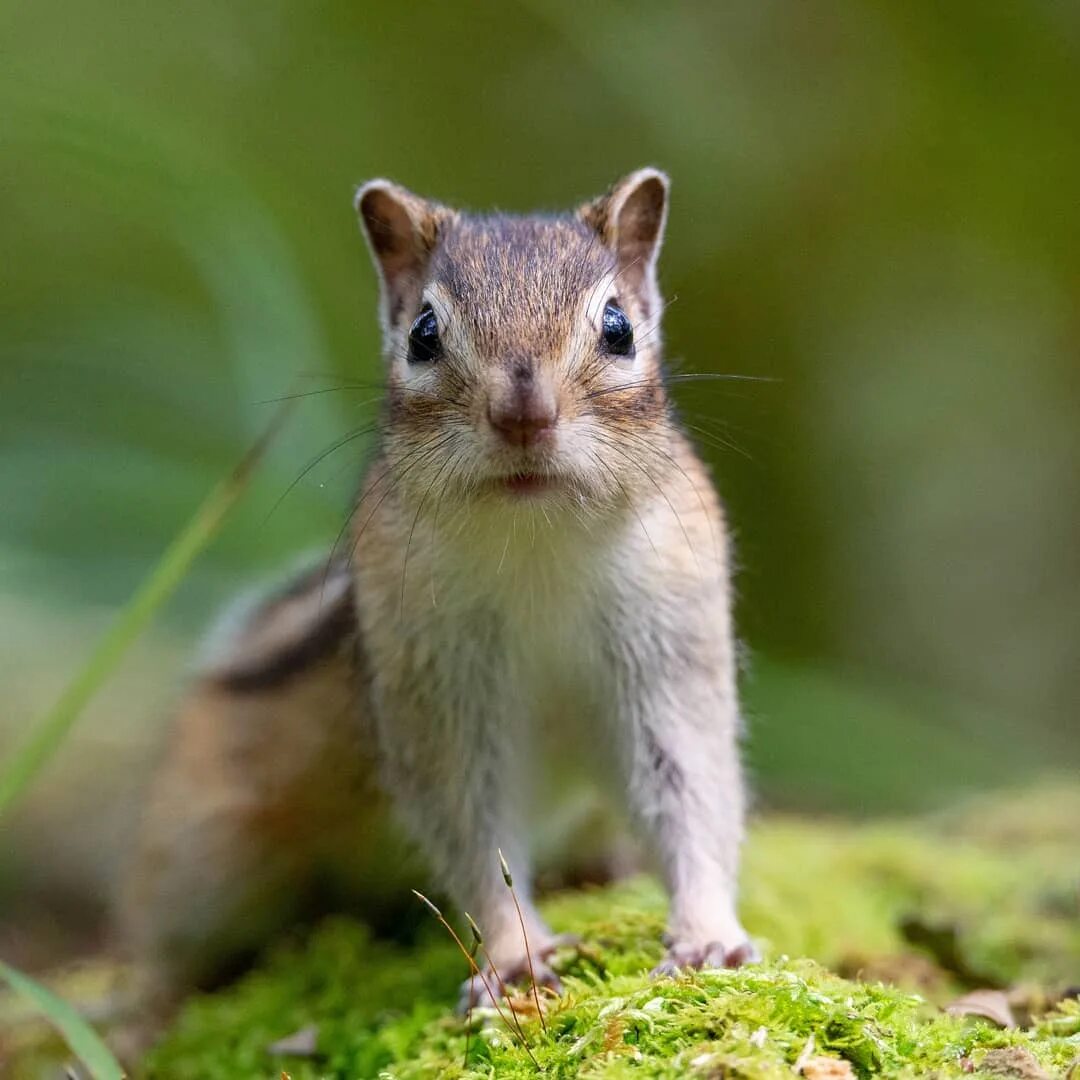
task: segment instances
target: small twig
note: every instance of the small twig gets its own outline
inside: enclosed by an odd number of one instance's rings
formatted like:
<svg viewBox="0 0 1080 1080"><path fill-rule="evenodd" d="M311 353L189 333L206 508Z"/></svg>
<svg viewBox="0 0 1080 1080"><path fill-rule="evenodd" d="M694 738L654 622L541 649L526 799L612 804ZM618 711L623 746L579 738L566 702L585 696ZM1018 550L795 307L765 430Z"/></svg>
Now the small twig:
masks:
<svg viewBox="0 0 1080 1080"><path fill-rule="evenodd" d="M531 951L528 940L522 911L517 897L508 863L500 849L497 849L504 881L511 894L517 914L523 938L532 988L533 997L544 1033L548 1033L546 1022L539 998Z"/></svg>
<svg viewBox="0 0 1080 1080"><path fill-rule="evenodd" d="M536 1060L520 1027L510 1023L500 1006L489 981L455 931L435 904L418 890L412 889L413 894L422 902L450 935L457 947L469 963L471 971L480 978L499 1016L510 1031L520 1039L523 1048L535 1067L540 1070L539 1064ZM512 1014L516 1017L512 1006L509 1002Z"/></svg>

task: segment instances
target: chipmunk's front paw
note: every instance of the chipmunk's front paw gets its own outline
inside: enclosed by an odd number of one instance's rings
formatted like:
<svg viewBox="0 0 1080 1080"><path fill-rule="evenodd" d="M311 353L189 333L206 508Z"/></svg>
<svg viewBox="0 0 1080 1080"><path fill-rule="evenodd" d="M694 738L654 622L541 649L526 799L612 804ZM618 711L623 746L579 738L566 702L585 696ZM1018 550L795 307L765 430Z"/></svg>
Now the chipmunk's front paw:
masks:
<svg viewBox="0 0 1080 1080"><path fill-rule="evenodd" d="M484 966L481 975L474 975L463 983L458 1005L458 1012L462 1014L477 1006L490 1007L501 1004L501 1000L517 989L528 993L531 987L531 980L527 966L522 970L517 967L509 968L509 975L501 967L497 973L502 979L501 985L491 966ZM559 993L562 988L560 979L547 962L534 958L533 967L537 986Z"/></svg>
<svg viewBox="0 0 1080 1080"><path fill-rule="evenodd" d="M532 950L532 965L530 970L529 957L524 954L512 961L498 965L497 972L488 964L483 967L480 974L475 974L463 983L458 1006L459 1013L464 1013L479 1005L492 1007L492 993L498 999L503 998L510 989L530 988L533 975L538 988L545 988L558 994L562 988L561 981L549 962L556 949L575 947L581 943L575 935L557 935Z"/></svg>
<svg viewBox="0 0 1080 1080"><path fill-rule="evenodd" d="M670 943L665 958L650 972L654 978L672 976L683 970L735 968L759 961L761 957L754 945L748 939L733 947L727 947L723 942L715 941L698 944L675 941Z"/></svg>

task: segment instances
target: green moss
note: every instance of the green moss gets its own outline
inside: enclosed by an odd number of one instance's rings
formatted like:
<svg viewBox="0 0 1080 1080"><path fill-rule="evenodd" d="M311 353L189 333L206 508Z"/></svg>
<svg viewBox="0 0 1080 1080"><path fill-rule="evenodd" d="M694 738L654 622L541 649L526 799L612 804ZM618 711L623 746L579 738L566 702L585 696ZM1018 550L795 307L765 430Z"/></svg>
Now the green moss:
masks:
<svg viewBox="0 0 1080 1080"><path fill-rule="evenodd" d="M712 972L653 982L645 974L660 956L665 900L657 884L645 877L607 888L554 896L543 905L554 927L582 935L587 948L558 958L566 992L548 1010L549 1035L527 1014L524 1021L532 1051L550 1077L785 1077L813 1038L814 1053L848 1061L859 1075L955 1077L994 1063L988 1051L1020 1046L1050 1075L1060 1075L1080 1053L1080 1005L1046 1007L1056 991L1080 981L1080 897L1078 893L1080 789L1046 784L1040 791L971 804L964 810L919 821L865 825L773 817L757 824L747 845L743 913L770 960L739 972ZM493 1013L477 1013L465 1069L465 1028L452 1011L465 963L433 923L413 948L373 940L360 924L338 918L324 923L306 940L280 944L259 969L227 991L192 1000L144 1069L148 1080L280 1079L283 1069L296 1080L325 1078L535 1076L533 1064ZM57 1045L11 1001L0 1001L0 1052L17 1061L12 1076L35 1077L57 1059ZM951 1018L939 1007L967 988L994 985L1011 988L1023 1031L1002 1032L983 1020ZM271 1056L269 1044L309 1025L318 1027L317 1059ZM103 972L88 986L71 974L56 987L73 1001L100 1001Z"/></svg>
<svg viewBox="0 0 1080 1080"><path fill-rule="evenodd" d="M549 1007L547 1036L534 1016L523 1020L532 1052L549 1077L787 1077L812 1038L813 1053L847 1060L859 1076L942 1077L969 1075L993 1048L1021 1046L1051 1075L1060 1075L1080 1053L1080 1009L1074 1001L1046 1011L1025 1031L1003 1031L982 1020L949 1017L938 1007L967 985L1033 983L1048 992L1076 981L1080 972L1080 914L1077 895L1079 790L1061 786L913 824L857 825L787 819L763 821L754 830L748 846L743 913L771 959L760 966L651 982L646 973L659 957L665 900L649 878L552 898L544 907L554 927L583 935L586 951L560 957L565 993ZM477 1013L465 1067L466 1027L451 1009L465 964L435 929L412 950L375 941L356 923L333 919L302 943L280 947L261 969L228 991L193 1001L146 1065L147 1076L156 1080L280 1077L284 1069L294 1080L323 1078L532 1077L537 1069L493 1013ZM309 1024L317 1025L319 1058L274 1058L267 1044ZM899 986L872 981L883 972Z"/></svg>

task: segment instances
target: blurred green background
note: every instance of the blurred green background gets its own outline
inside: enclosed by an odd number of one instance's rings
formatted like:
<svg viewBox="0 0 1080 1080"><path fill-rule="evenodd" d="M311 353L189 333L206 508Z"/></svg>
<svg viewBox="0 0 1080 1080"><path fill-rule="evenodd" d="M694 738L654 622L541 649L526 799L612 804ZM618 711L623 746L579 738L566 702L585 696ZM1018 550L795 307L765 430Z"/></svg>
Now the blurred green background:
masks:
<svg viewBox="0 0 1080 1080"><path fill-rule="evenodd" d="M673 176L673 206L662 270L669 352L681 369L765 376L773 382L686 384L676 395L716 472L737 532L751 760L763 804L868 813L919 807L965 790L1080 766L1076 711L1080 690L1080 5L1049 1L940 4L929 0L655 4L639 2L315 3L39 3L0 8L0 185L4 290L0 294L0 617L4 747L48 703L172 536L269 417L280 394L380 378L373 275L353 218L350 195L361 180L384 174L455 205L519 210L569 207L640 164L659 164ZM371 391L336 391L306 397L239 510L22 811L19 836L60 827L53 866L92 868L114 847L196 637L221 601L338 532L365 453L357 443L330 456L274 506L309 459L376 410Z"/></svg>

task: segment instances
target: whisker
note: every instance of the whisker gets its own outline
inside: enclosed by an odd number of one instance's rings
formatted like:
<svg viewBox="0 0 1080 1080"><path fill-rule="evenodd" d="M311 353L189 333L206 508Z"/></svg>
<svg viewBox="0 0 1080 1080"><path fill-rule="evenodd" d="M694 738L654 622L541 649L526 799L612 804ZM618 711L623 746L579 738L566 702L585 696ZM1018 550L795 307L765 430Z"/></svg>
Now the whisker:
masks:
<svg viewBox="0 0 1080 1080"><path fill-rule="evenodd" d="M591 392L585 396L590 399L608 394L649 387L663 386L673 383L698 382L777 382L774 378L728 373L703 373L668 374L661 376L652 376L637 380L627 381Z"/></svg>
<svg viewBox="0 0 1080 1080"><path fill-rule="evenodd" d="M697 437L717 449L734 451L747 460L753 461L752 456L735 442L726 438L718 433L711 432L699 425L691 423L683 419L682 421L683 426L697 433Z"/></svg>
<svg viewBox="0 0 1080 1080"><path fill-rule="evenodd" d="M595 399L609 394L653 387L665 387L672 383L695 382L772 382L777 381L770 378L726 373L689 373L685 375L675 375L649 376L641 379L627 381L592 391L583 396L587 399Z"/></svg>
<svg viewBox="0 0 1080 1080"><path fill-rule="evenodd" d="M710 513L698 486L684 469L679 461L667 450L655 445L644 436L633 432L623 432L624 437L630 438L650 451L658 454L665 458L684 478L694 492L702 512L709 523L711 540L716 557L721 557L720 544L713 519L714 515Z"/></svg>
<svg viewBox="0 0 1080 1080"><path fill-rule="evenodd" d="M713 381L737 381L767 383L778 383L783 381L776 377L732 373L702 372L676 373L666 375L666 381L670 382Z"/></svg>
<svg viewBox="0 0 1080 1080"><path fill-rule="evenodd" d="M601 466L610 476L621 492L628 506L635 516L655 555L659 560L659 552L651 536L646 528L634 501L630 496L621 480L612 468L596 453L592 451L591 456L595 463Z"/></svg>
<svg viewBox="0 0 1080 1080"><path fill-rule="evenodd" d="M605 436L601 441L605 441L609 448L644 474L650 481L667 504L673 515L678 523L688 547L691 552L698 567L699 574L704 578L704 571L696 548L691 541L689 533L681 516L663 487L641 461L637 461L612 439Z"/></svg>
<svg viewBox="0 0 1080 1080"><path fill-rule="evenodd" d="M438 441L421 454L415 452L404 469L394 478L394 482L389 485L379 498L355 536L346 565L351 567L361 539L364 533L380 507L390 493L397 489L405 476L419 465L424 463L441 450L443 446L455 437L454 433L437 436Z"/></svg>
<svg viewBox="0 0 1080 1080"><path fill-rule="evenodd" d="M308 474L324 460L333 453L351 442L372 432L379 424L373 423L348 433L336 441L309 461L298 475L291 482L275 502L260 525L264 527L285 499Z"/></svg>
<svg viewBox="0 0 1080 1080"><path fill-rule="evenodd" d="M431 539L431 556L429 560L430 576L430 586L433 608L437 607L437 599L435 581L435 564L438 554L438 527L440 511L443 499L450 485L455 480L456 462L452 454L448 459L453 465L446 482L442 486L437 497L432 520Z"/></svg>
<svg viewBox="0 0 1080 1080"><path fill-rule="evenodd" d="M405 599L407 568L410 550L416 527L428 497L452 460L449 456L439 468L418 503L416 511L410 528L404 553L401 580L399 618L403 620Z"/></svg>
<svg viewBox="0 0 1080 1080"><path fill-rule="evenodd" d="M255 401L254 405L262 405L300 399L345 391L366 389L361 385L343 384L309 391L289 394ZM373 398L368 401L358 403L358 407L362 407L380 400L380 398Z"/></svg>
<svg viewBox="0 0 1080 1080"><path fill-rule="evenodd" d="M433 391L417 387L412 387L386 381L353 381L306 392L267 399L255 403L260 404L288 400L347 390L376 390L385 395L391 391L412 394L438 401L460 408L466 407L464 402ZM332 375L325 373L302 372L296 377L305 378L326 378L341 379L339 374ZM381 399L375 398L361 404L371 404ZM469 385L462 379L459 383L463 389ZM452 368L444 365L444 371L453 372Z"/></svg>
<svg viewBox="0 0 1080 1080"><path fill-rule="evenodd" d="M381 482L391 474L395 466L403 463L413 456L418 454L441 437L439 432L418 446L411 448L394 460L385 459L385 467L356 501L352 503L341 527L336 536L328 557L324 571L323 584L324 589L331 568L335 561L340 543L364 501L370 497ZM346 565L351 565L351 555Z"/></svg>

